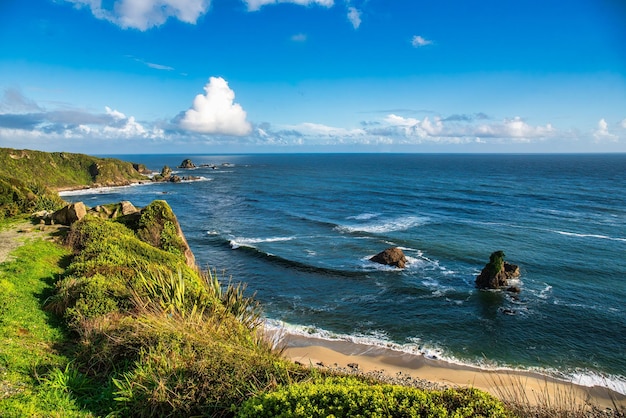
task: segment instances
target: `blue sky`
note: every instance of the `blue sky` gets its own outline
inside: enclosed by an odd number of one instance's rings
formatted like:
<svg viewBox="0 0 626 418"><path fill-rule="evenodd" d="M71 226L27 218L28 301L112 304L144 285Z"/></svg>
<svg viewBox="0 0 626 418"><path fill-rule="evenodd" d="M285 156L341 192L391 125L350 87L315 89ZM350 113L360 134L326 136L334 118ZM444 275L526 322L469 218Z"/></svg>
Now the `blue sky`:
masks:
<svg viewBox="0 0 626 418"><path fill-rule="evenodd" d="M626 152L626 3L622 0L523 1L481 0L1 0L0 5L0 146L97 154L162 153L345 152Z"/></svg>

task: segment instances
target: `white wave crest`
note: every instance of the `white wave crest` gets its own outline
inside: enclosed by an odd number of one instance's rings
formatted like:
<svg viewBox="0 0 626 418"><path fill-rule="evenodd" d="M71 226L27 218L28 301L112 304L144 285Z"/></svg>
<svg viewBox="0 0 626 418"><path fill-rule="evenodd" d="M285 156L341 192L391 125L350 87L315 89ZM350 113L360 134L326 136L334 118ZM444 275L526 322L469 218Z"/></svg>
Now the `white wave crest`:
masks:
<svg viewBox="0 0 626 418"><path fill-rule="evenodd" d="M603 375L587 371L576 373L569 376L572 383L582 386L591 387L597 386L604 387L626 396L626 377L610 375Z"/></svg>
<svg viewBox="0 0 626 418"><path fill-rule="evenodd" d="M366 223L358 225L347 225L337 226L335 229L341 232L350 233L363 232L367 233L380 234L391 232L408 230L409 229L426 224L430 219L426 217L414 216L406 216L388 220L382 220L379 222Z"/></svg>
<svg viewBox="0 0 626 418"><path fill-rule="evenodd" d="M264 243L275 242L290 241L296 239L296 236L290 236L288 237L278 237L256 238L248 238L240 237L232 239L229 242L232 249L236 249L242 246L256 248L255 244Z"/></svg>
<svg viewBox="0 0 626 418"><path fill-rule="evenodd" d="M622 242L626 242L626 238L615 237L605 236L607 235L591 234L585 234L569 232L566 231L552 230L552 232L562 235L580 238L589 238L602 239Z"/></svg>
<svg viewBox="0 0 626 418"><path fill-rule="evenodd" d="M354 216L350 216L346 218L348 219L355 220L367 220L380 216L380 213L365 213Z"/></svg>
<svg viewBox="0 0 626 418"><path fill-rule="evenodd" d="M142 183L133 183L128 185L122 186L98 187L81 189L73 190L59 191L58 193L60 197L67 196L78 196L83 195L102 194L106 194L113 193L120 190L125 190L139 186L144 186L157 184L159 183L147 182Z"/></svg>

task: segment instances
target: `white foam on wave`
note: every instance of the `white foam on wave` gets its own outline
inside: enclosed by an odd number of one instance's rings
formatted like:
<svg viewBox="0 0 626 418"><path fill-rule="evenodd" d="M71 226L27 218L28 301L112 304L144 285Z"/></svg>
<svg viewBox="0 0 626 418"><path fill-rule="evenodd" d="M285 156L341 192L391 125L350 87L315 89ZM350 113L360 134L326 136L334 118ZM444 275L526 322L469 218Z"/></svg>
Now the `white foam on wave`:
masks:
<svg viewBox="0 0 626 418"><path fill-rule="evenodd" d="M564 231L554 230L550 231L561 235L574 237L579 238L589 238L602 239L622 242L626 242L626 238L612 237L604 235L594 234L588 234L576 233Z"/></svg>
<svg viewBox="0 0 626 418"><path fill-rule="evenodd" d="M439 360L454 364L465 365L469 365L449 356L446 356L443 350L436 346L422 343L420 339L416 338L410 339L410 342L406 344L400 344L390 341L386 330L369 330L365 332L353 334L346 334L336 333L314 326L306 326L289 324L278 320L266 319L264 327L274 335L281 335L274 343L277 344L281 343L284 337L290 335L313 338L321 340L345 342L378 348L389 349L401 353L405 353L415 355L421 355L427 358Z"/></svg>
<svg viewBox="0 0 626 418"><path fill-rule="evenodd" d="M354 216L350 216L345 219L358 220L367 220L380 216L380 213L365 213Z"/></svg>
<svg viewBox="0 0 626 418"><path fill-rule="evenodd" d="M120 186L98 187L81 189L73 190L59 191L58 193L60 197L67 196L77 196L81 195L102 194L107 194L115 192L121 190L125 190L139 186L144 186L153 185L159 183L147 182L141 183L132 183L128 185Z"/></svg>
<svg viewBox="0 0 626 418"><path fill-rule="evenodd" d="M58 192L59 196L78 196L82 195L105 194L109 194L142 186L153 186L165 184L169 184L170 183L146 181L144 182L139 182L121 186L114 186L98 187L61 191ZM212 178L200 176L199 178L181 180L181 183L186 183L208 181L212 181Z"/></svg>
<svg viewBox="0 0 626 418"><path fill-rule="evenodd" d="M263 243L277 242L290 241L297 238L294 236L290 236L288 237L278 237L256 238L245 238L241 237L232 239L229 242L232 249L236 249L242 246L254 248L256 244Z"/></svg>
<svg viewBox="0 0 626 418"><path fill-rule="evenodd" d="M582 372L572 374L566 377L573 383L581 386L592 387L596 386L600 387L604 387L626 396L626 377L622 376L608 375L604 375L593 372L584 371Z"/></svg>
<svg viewBox="0 0 626 418"><path fill-rule="evenodd" d="M334 228L340 232L351 233L363 232L367 233L380 234L391 232L402 231L426 224L430 219L426 217L414 216L405 216L387 220L382 220L378 222L374 222L354 225L341 225Z"/></svg>

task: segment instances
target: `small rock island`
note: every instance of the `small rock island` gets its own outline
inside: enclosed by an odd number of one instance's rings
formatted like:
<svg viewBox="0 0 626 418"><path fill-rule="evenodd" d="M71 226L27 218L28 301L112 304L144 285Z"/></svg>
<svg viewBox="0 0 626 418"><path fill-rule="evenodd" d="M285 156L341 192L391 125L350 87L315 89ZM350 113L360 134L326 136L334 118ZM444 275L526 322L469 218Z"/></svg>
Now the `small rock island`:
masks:
<svg viewBox="0 0 626 418"><path fill-rule="evenodd" d="M390 247L370 258L370 261L385 265L397 267L401 269L405 268L407 261L406 257L401 249L397 247Z"/></svg>
<svg viewBox="0 0 626 418"><path fill-rule="evenodd" d="M494 252L490 255L490 259L476 279L476 286L480 289L504 289L511 292L519 293L519 287L513 286L511 285L510 280L520 277L520 271L519 266L504 261L505 253L500 250Z"/></svg>

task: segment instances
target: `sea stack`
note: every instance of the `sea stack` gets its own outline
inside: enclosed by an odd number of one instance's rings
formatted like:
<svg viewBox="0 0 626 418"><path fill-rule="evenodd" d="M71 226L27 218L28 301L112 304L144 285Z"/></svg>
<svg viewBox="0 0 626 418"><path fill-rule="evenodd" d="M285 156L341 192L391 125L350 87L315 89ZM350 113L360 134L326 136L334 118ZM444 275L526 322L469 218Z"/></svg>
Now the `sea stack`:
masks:
<svg viewBox="0 0 626 418"><path fill-rule="evenodd" d="M490 256L490 259L476 279L476 286L481 289L505 289L514 292L519 292L519 288L510 285L510 280L514 279L520 276L520 270L518 266L504 261L505 254L502 250L493 252Z"/></svg>

